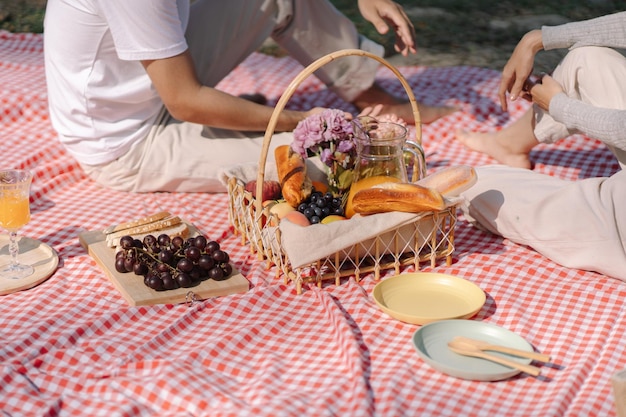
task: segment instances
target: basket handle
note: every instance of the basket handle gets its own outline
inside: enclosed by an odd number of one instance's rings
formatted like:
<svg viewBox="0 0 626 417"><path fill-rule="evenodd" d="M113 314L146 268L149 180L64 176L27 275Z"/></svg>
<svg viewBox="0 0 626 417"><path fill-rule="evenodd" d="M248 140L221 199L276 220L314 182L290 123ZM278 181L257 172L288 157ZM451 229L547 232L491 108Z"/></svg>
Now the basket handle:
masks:
<svg viewBox="0 0 626 417"><path fill-rule="evenodd" d="M258 172L256 188L256 196L262 196L262 189L265 176L265 172L267 157L271 140L278 122L278 118L280 114L285 108L286 104L302 81L321 67L338 58L346 56L358 56L371 58L381 63L394 73L404 88L408 96L412 109L415 121L415 142L421 146L422 142L421 119L417 103L411 88L404 76L392 65L382 58L369 52L357 49L344 49L326 55L313 62L301 71L288 86L278 101L270 118L265 134L258 166ZM255 202L258 214L262 209L262 198L257 198Z"/></svg>

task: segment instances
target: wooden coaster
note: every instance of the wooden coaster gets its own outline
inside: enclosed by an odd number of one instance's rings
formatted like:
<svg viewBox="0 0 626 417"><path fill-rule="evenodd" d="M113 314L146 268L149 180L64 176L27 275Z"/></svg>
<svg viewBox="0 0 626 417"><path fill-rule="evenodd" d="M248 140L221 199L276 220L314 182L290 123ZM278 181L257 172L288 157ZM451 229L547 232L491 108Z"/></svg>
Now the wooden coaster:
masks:
<svg viewBox="0 0 626 417"><path fill-rule="evenodd" d="M18 260L22 263L31 265L34 269L34 273L26 278L15 279L0 277L0 295L4 295L31 288L39 284L49 278L55 271L58 265L58 255L50 246L38 240L23 236L18 236L18 241L19 247ZM10 263L9 245L10 241L9 235L0 235L0 269L2 269Z"/></svg>

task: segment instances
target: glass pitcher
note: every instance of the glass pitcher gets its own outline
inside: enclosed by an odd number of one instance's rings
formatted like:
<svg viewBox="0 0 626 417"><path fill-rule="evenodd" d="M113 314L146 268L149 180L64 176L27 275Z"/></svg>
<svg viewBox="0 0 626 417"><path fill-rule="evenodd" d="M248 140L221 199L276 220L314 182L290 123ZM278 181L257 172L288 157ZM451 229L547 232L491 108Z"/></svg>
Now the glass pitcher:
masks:
<svg viewBox="0 0 626 417"><path fill-rule="evenodd" d="M426 175L426 169L425 158L423 149L418 143L407 140L408 128L396 123L382 122L370 117L360 117L354 124L354 131L357 148L357 156L353 174L353 179L345 209L346 217L350 217L354 214L351 203L353 195L362 190L384 182L409 182L409 172L411 178L411 182L416 181Z"/></svg>

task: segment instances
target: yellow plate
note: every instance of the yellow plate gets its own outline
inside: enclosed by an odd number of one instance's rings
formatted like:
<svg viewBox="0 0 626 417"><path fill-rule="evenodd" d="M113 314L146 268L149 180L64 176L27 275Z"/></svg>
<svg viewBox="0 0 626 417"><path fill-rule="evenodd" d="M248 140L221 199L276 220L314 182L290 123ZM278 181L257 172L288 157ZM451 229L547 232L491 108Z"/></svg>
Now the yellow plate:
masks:
<svg viewBox="0 0 626 417"><path fill-rule="evenodd" d="M441 320L470 318L480 310L486 301L486 296L483 290L469 281L452 275L433 273L421 273L417 272L398 275L385 279L375 286L372 293L374 300L381 309L390 316L403 322L420 325Z"/></svg>

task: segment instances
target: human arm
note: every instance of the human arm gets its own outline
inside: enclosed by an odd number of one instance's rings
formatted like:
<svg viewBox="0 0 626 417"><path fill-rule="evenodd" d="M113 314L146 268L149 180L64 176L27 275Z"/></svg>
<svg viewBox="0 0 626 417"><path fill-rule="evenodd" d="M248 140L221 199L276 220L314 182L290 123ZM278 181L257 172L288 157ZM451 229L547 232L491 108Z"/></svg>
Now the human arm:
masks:
<svg viewBox="0 0 626 417"><path fill-rule="evenodd" d="M533 102L546 111L557 121L564 124L569 130L581 132L587 136L601 141L606 144L626 151L626 110L602 108L568 97L558 83L548 75L544 75L540 83L534 84L530 89L530 94Z"/></svg>
<svg viewBox="0 0 626 417"><path fill-rule="evenodd" d="M533 30L524 35L516 47L504 68L498 94L503 111L507 110L506 92L510 92L510 99L514 100L523 95L525 90L524 86L533 69L535 55L542 49L571 48L590 45L614 47L626 47L626 12L620 12L584 21L569 23L557 26L545 26L540 30Z"/></svg>
<svg viewBox="0 0 626 417"><path fill-rule="evenodd" d="M172 116L176 119L210 126L219 128L243 131L264 131L267 126L273 112L273 108L257 104L201 84L197 77L189 51L169 58L154 60L145 60L141 61L164 104ZM322 109L315 108L307 112L285 110L279 115L276 131L286 131L293 130L298 122L309 115Z"/></svg>
<svg viewBox="0 0 626 417"><path fill-rule="evenodd" d="M569 23L556 26L544 26L542 29L544 49L548 50L560 48L574 48L584 46L601 46L617 48L626 48L626 12L620 12L582 21Z"/></svg>
<svg viewBox="0 0 626 417"><path fill-rule="evenodd" d="M363 17L374 25L378 32L382 34L387 34L390 25L396 34L394 49L404 56L416 52L416 36L414 27L402 7L398 4L390 0L358 0L358 7Z"/></svg>
<svg viewBox="0 0 626 417"><path fill-rule="evenodd" d="M533 69L535 54L543 49L542 36L541 30L532 30L524 35L514 50L511 56L503 68L501 81L499 86L498 95L502 109L506 111L508 107L506 93L510 91L510 99L515 100L522 94L525 89L525 85Z"/></svg>

